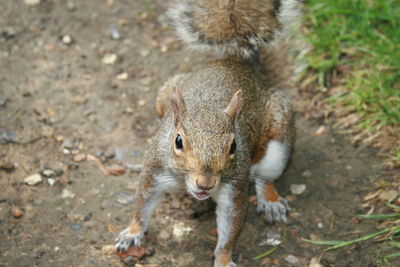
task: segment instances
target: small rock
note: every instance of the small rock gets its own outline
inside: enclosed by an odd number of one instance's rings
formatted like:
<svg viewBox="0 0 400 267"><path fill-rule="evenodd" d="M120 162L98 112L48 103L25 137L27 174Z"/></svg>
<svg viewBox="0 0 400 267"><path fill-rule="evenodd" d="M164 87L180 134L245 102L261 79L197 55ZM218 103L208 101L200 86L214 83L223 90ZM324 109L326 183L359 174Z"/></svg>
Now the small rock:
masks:
<svg viewBox="0 0 400 267"><path fill-rule="evenodd" d="M140 55L145 58L146 57L150 54L150 51L146 49L143 49L139 51Z"/></svg>
<svg viewBox="0 0 400 267"><path fill-rule="evenodd" d="M27 5L31 6L40 4L41 0L24 0L24 3Z"/></svg>
<svg viewBox="0 0 400 267"><path fill-rule="evenodd" d="M117 40L121 38L121 35L118 30L115 26L111 26L111 38L115 40Z"/></svg>
<svg viewBox="0 0 400 267"><path fill-rule="evenodd" d="M144 100L139 100L138 103L139 106L144 106L148 103Z"/></svg>
<svg viewBox="0 0 400 267"><path fill-rule="evenodd" d="M126 205L130 203L133 203L134 201L134 195L132 194L128 194L121 192L119 192L115 195L117 195L117 202L121 204Z"/></svg>
<svg viewBox="0 0 400 267"><path fill-rule="evenodd" d="M68 1L65 5L67 9L67 10L71 11L75 11L76 10L76 6L74 2L70 1Z"/></svg>
<svg viewBox="0 0 400 267"><path fill-rule="evenodd" d="M64 35L62 38L62 42L67 45L70 45L72 42L72 37L69 35Z"/></svg>
<svg viewBox="0 0 400 267"><path fill-rule="evenodd" d="M59 134L56 138L56 141L59 142L63 142L64 141L64 137L60 135Z"/></svg>
<svg viewBox="0 0 400 267"><path fill-rule="evenodd" d="M125 110L125 113L128 114L133 114L133 109L129 107L128 106Z"/></svg>
<svg viewBox="0 0 400 267"><path fill-rule="evenodd" d="M300 262L298 258L293 255L289 255L284 258L286 262L287 262L293 265L298 265Z"/></svg>
<svg viewBox="0 0 400 267"><path fill-rule="evenodd" d="M269 230L267 233L267 239L259 244L261 246L265 245L274 246L279 246L277 245L281 244L281 236L280 232L278 232L273 230Z"/></svg>
<svg viewBox="0 0 400 267"><path fill-rule="evenodd" d="M65 172L61 169L56 169L55 172L55 176L58 177L63 175L64 173Z"/></svg>
<svg viewBox="0 0 400 267"><path fill-rule="evenodd" d="M82 228L82 225L78 223L71 223L69 226L69 228L72 230L76 230L74 231L79 230Z"/></svg>
<svg viewBox="0 0 400 267"><path fill-rule="evenodd" d="M124 159L126 153L126 149L118 147L117 147L114 149L115 153L115 159L120 162L122 162Z"/></svg>
<svg viewBox="0 0 400 267"><path fill-rule="evenodd" d="M101 251L102 255L110 256L115 254L116 252L115 246L113 245L106 245L102 247Z"/></svg>
<svg viewBox="0 0 400 267"><path fill-rule="evenodd" d="M73 198L77 195L68 189L63 189L62 194L62 198Z"/></svg>
<svg viewBox="0 0 400 267"><path fill-rule="evenodd" d="M84 216L83 221L87 222L88 221L92 218L93 214L94 213L90 212L88 213Z"/></svg>
<svg viewBox="0 0 400 267"><path fill-rule="evenodd" d="M143 165L139 164L131 164L126 166L128 167L127 168L134 172L139 173L140 173L143 167Z"/></svg>
<svg viewBox="0 0 400 267"><path fill-rule="evenodd" d="M24 179L24 182L31 186L36 185L42 182L42 178L40 174L34 174L30 176L29 176Z"/></svg>
<svg viewBox="0 0 400 267"><path fill-rule="evenodd" d="M178 239L182 237L187 233L192 231L192 228L184 225L181 221L173 226L173 235Z"/></svg>
<svg viewBox="0 0 400 267"><path fill-rule="evenodd" d="M118 58L117 54L107 54L103 57L102 61L104 64L111 65L116 63L118 59Z"/></svg>
<svg viewBox="0 0 400 267"><path fill-rule="evenodd" d="M16 132L6 129L2 130L0 130L0 145L12 143L16 141L17 134L16 133Z"/></svg>
<svg viewBox="0 0 400 267"><path fill-rule="evenodd" d="M55 184L56 180L52 178L48 178L50 179L47 179L48 184L51 186L53 186Z"/></svg>
<svg viewBox="0 0 400 267"><path fill-rule="evenodd" d="M9 162L0 162L0 170L3 170L7 172L11 172L15 169L15 165L13 163Z"/></svg>
<svg viewBox="0 0 400 267"><path fill-rule="evenodd" d="M290 186L290 190L294 195L298 195L302 194L305 190L306 189L306 185L304 184L291 184Z"/></svg>
<svg viewBox="0 0 400 267"><path fill-rule="evenodd" d="M85 160L86 160L87 157L86 154L78 154L73 157L73 161L77 162L81 162Z"/></svg>
<svg viewBox="0 0 400 267"><path fill-rule="evenodd" d="M104 155L106 159L110 159L115 157L115 149L111 149L111 148L107 150L104 154Z"/></svg>
<svg viewBox="0 0 400 267"><path fill-rule="evenodd" d="M127 80L128 76L128 73L124 72L119 74L116 76L117 81L118 80Z"/></svg>
<svg viewBox="0 0 400 267"><path fill-rule="evenodd" d="M72 140L68 139L64 139L63 142L63 144L62 144L64 148L71 149L74 147Z"/></svg>
<svg viewBox="0 0 400 267"><path fill-rule="evenodd" d="M170 239L171 235L168 231L164 229L164 230L161 231L158 236L159 238L159 239L163 240L167 240Z"/></svg>
<svg viewBox="0 0 400 267"><path fill-rule="evenodd" d="M315 258L312 258L310 262L309 267L323 267L323 266L320 262L319 258L317 257L313 257Z"/></svg>
<svg viewBox="0 0 400 267"><path fill-rule="evenodd" d="M62 152L64 153L62 154L70 154L70 150L66 148L64 148Z"/></svg>
<svg viewBox="0 0 400 267"><path fill-rule="evenodd" d="M49 169L45 169L42 173L45 177L53 177L55 176L55 172L53 170Z"/></svg>
<svg viewBox="0 0 400 267"><path fill-rule="evenodd" d="M13 207L11 211L13 216L16 218L19 218L23 216L24 214L23 210L18 207Z"/></svg>
<svg viewBox="0 0 400 267"><path fill-rule="evenodd" d="M309 170L305 170L302 174L303 177L311 177L312 176L312 172Z"/></svg>
<svg viewBox="0 0 400 267"><path fill-rule="evenodd" d="M314 133L315 136L320 136L326 133L326 127L324 126L320 126Z"/></svg>
<svg viewBox="0 0 400 267"><path fill-rule="evenodd" d="M3 99L0 99L0 107L5 107L6 105L7 101Z"/></svg>

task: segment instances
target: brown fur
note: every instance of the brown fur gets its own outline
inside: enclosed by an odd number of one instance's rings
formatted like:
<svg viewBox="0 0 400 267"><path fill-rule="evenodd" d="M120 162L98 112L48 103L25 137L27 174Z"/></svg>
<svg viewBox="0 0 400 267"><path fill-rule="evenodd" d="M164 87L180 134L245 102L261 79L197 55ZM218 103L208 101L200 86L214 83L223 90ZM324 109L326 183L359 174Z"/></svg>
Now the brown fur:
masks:
<svg viewBox="0 0 400 267"><path fill-rule="evenodd" d="M279 200L279 196L274 186L273 182L269 182L265 184L264 189L264 193L265 199L271 202L277 202Z"/></svg>

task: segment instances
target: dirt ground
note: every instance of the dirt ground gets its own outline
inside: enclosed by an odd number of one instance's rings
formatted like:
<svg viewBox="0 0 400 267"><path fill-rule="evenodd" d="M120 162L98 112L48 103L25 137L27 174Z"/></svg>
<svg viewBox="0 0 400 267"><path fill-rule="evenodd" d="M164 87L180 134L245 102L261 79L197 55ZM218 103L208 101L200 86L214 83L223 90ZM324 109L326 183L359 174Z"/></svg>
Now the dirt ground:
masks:
<svg viewBox="0 0 400 267"><path fill-rule="evenodd" d="M113 243L118 232L126 227L130 220L135 184L138 176L137 166L141 164L149 139L156 131L161 122L156 117L154 102L157 90L167 78L177 73L195 69L206 57L184 50L166 25L164 1L127 0L43 1L37 5L25 5L23 0L15 1L0 0L0 242L0 266L114 266L123 265L117 257L108 255L102 248ZM356 219L354 215L365 212L362 197L373 189L372 182L383 175L380 159L376 158L373 151L363 147L357 148L342 136L338 136L328 129L321 134L314 134L322 122L306 121L300 114L297 118L298 138L290 166L278 184L281 194L289 200L292 209L288 225L269 225L256 213L254 200L249 207L247 220L235 252L241 266L307 266L312 258L322 256L321 263L325 266L377 266L376 243L369 242L322 254L324 248L306 243L302 238L330 240L358 238L360 231L370 233L377 230L374 224ZM156 213L145 238L146 246L154 248L155 254L147 259L145 266L212 266L212 250L216 244L215 215L211 211L193 219L190 215L200 207L192 198L183 193L178 196L168 196ZM122 176L104 175L93 161L74 162L74 155L88 152L103 160L107 166L118 164L129 170ZM267 242L267 236L280 235L281 245L268 259L254 260L254 257L272 248ZM43 181L35 185L25 184L24 178L40 172ZM299 195L293 194L289 187L294 184L304 184L307 188ZM105 64L106 54L116 54L117 58L108 57L109 64Z"/></svg>

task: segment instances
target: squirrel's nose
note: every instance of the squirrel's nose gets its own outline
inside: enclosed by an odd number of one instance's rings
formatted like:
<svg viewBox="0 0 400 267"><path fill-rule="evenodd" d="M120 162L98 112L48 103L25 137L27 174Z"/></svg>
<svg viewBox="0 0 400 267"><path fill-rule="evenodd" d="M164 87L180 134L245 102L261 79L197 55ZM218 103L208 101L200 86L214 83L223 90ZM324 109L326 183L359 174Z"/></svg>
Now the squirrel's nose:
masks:
<svg viewBox="0 0 400 267"><path fill-rule="evenodd" d="M211 190L214 186L215 185L211 185L207 183L202 183L197 180L196 179L196 184L199 189L206 191Z"/></svg>

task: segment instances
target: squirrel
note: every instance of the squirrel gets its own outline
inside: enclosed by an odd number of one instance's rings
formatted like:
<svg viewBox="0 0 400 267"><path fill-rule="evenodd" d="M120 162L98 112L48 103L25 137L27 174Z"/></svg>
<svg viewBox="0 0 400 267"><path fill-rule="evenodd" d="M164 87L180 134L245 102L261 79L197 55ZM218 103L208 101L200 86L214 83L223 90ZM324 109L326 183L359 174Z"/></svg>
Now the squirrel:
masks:
<svg viewBox="0 0 400 267"><path fill-rule="evenodd" d="M141 246L144 234L147 229L151 215L166 193L176 190L185 190L196 199L204 200L210 197L217 203L216 212L218 239L214 254L214 267L237 266L232 259L233 250L245 219L248 201L248 190L251 179L255 182L257 198L257 211L263 212L267 222L287 222L288 202L280 196L274 186L274 181L280 177L286 166L295 140L294 117L290 99L282 89L289 78L285 64L285 50L291 43L287 40L300 9L300 0L179 0L167 11L177 35L189 46L204 51L216 51L221 58L205 63L196 70L188 73L178 74L169 80L160 88L156 101L157 112L162 119L162 124L147 151L136 191L132 224L117 235L115 243L116 251L127 251L131 245Z"/></svg>

